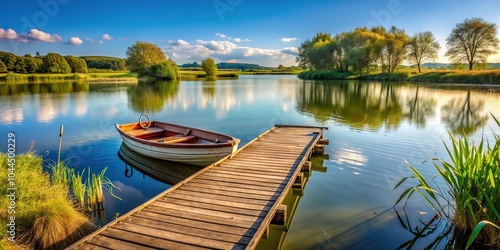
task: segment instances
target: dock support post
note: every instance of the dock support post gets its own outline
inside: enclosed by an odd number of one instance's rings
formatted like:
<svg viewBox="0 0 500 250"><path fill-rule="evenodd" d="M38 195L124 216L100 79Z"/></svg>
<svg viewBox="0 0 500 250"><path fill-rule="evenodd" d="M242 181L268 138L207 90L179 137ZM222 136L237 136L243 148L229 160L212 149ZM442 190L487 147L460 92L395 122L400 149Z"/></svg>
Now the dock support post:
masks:
<svg viewBox="0 0 500 250"><path fill-rule="evenodd" d="M287 206L283 204L280 204L277 209L271 221L272 224L281 225L285 225L286 221Z"/></svg>
<svg viewBox="0 0 500 250"><path fill-rule="evenodd" d="M305 181L304 175L301 171L300 173L298 173L294 182L292 186L292 188L297 188L302 189L304 185Z"/></svg>
<svg viewBox="0 0 500 250"><path fill-rule="evenodd" d="M319 144L318 144L314 146L314 153L316 154L320 154L320 155L324 154L325 150L325 145Z"/></svg>
<svg viewBox="0 0 500 250"><path fill-rule="evenodd" d="M318 144L323 145L329 145L329 139L323 138L321 138L318 142Z"/></svg>
<svg viewBox="0 0 500 250"><path fill-rule="evenodd" d="M261 238L268 239L270 232L270 228L269 224L268 224L265 229L263 235L262 234Z"/></svg>
<svg viewBox="0 0 500 250"><path fill-rule="evenodd" d="M304 172L310 172L311 170L311 165L312 167L311 161L305 161L302 166L302 167L301 171Z"/></svg>

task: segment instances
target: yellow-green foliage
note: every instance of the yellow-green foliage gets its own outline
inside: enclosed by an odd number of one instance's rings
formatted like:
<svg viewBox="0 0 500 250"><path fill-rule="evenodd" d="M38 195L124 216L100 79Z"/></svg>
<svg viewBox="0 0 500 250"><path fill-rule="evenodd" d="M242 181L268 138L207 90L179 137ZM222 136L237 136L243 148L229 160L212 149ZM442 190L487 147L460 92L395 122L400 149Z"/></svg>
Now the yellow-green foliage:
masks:
<svg viewBox="0 0 500 250"><path fill-rule="evenodd" d="M40 249L49 247L62 248L84 236L94 230L94 226L89 222L88 218L74 209L67 196L68 190L61 185L51 185L49 177L42 169L42 158L29 153L16 156L15 169L15 175L16 201L15 214L8 214L9 200L4 198L0 199L0 225L6 225L10 220L10 216L15 216L16 230L16 245L7 240L8 235L6 230L0 230L0 249L6 248L7 249L23 247L30 249ZM7 185L8 171L8 167L2 167L0 171L0 196L5 198L8 194ZM0 152L0 161L2 166L7 166L8 156Z"/></svg>

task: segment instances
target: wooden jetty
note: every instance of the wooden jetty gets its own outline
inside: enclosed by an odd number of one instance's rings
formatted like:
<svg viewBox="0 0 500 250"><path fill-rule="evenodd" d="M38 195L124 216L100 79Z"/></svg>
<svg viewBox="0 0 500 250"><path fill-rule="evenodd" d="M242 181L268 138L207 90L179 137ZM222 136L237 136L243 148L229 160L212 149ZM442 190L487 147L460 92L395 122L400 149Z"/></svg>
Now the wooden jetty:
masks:
<svg viewBox="0 0 500 250"><path fill-rule="evenodd" d="M70 246L69 249L254 249L261 237L267 233L270 222L284 224L286 213L286 206L282 205L288 191L293 188L302 188L304 184L304 176L302 171L310 171L311 165L309 159L313 153L323 153L328 140L322 139L324 127L276 125L244 146L235 153L203 169L90 235Z"/></svg>

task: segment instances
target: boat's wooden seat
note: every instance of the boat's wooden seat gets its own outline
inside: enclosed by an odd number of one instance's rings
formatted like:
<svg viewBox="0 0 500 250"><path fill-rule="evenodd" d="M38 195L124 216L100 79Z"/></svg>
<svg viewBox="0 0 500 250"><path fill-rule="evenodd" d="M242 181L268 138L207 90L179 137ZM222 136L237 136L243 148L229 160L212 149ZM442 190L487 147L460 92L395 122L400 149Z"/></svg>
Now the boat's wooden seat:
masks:
<svg viewBox="0 0 500 250"><path fill-rule="evenodd" d="M188 141L196 138L194 137L196 136L173 135L175 136L172 136L160 138L153 139L152 141L158 142L169 143L176 143Z"/></svg>
<svg viewBox="0 0 500 250"><path fill-rule="evenodd" d="M135 137L142 137L153 134L158 133L164 132L165 130L161 128L157 127L149 127L151 128L143 129L138 129L125 132Z"/></svg>

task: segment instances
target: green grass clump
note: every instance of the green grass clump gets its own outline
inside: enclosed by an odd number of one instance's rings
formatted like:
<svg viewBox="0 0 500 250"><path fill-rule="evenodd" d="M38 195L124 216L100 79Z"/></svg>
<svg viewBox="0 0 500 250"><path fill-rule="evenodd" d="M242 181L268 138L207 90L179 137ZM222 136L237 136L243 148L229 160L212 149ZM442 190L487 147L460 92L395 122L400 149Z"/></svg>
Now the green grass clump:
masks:
<svg viewBox="0 0 500 250"><path fill-rule="evenodd" d="M419 194L441 215L452 219L454 226L461 231L471 235L468 246L477 238L481 242L492 247L500 247L500 215L499 211L500 207L500 135L494 133L495 142L491 144L483 138L476 147L465 135L460 138L455 138L451 133L452 146L445 145L448 154L451 159L450 163L441 159L434 165L439 174L431 179L441 177L446 184L446 189L432 187L429 183L417 169L410 165L414 176L404 178L396 185L395 190L409 178L417 180L418 185L406 189L400 196L396 204L404 200L408 201L415 192ZM500 122L493 116L499 127ZM447 207L451 208L451 213L447 212Z"/></svg>
<svg viewBox="0 0 500 250"><path fill-rule="evenodd" d="M0 199L0 224L5 225L10 221L10 216L15 216L16 230L16 245L8 240L7 230L0 230L0 249L7 248L15 248L42 249L50 247L58 249L66 246L92 232L95 228L86 216L76 210L68 199L68 190L62 185L57 185L51 184L49 177L42 169L42 159L30 153L16 156L15 167L15 178L14 185L16 189L16 195L15 214L8 214L9 200L4 198ZM2 167L0 170L0 196L5 198L8 194L8 167ZM0 161L2 166L8 166L8 158L6 154L0 153Z"/></svg>

